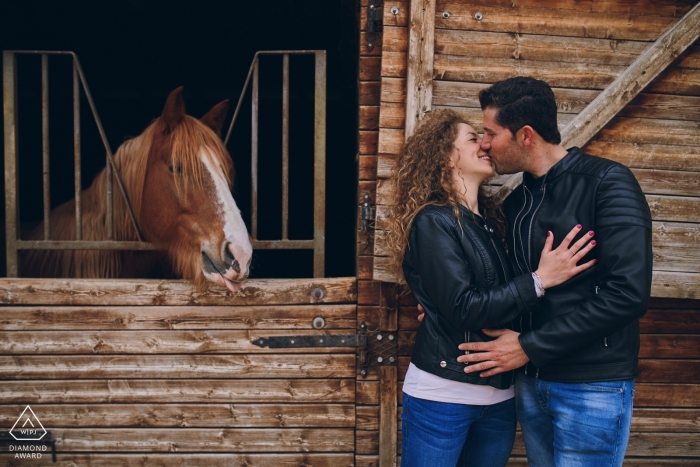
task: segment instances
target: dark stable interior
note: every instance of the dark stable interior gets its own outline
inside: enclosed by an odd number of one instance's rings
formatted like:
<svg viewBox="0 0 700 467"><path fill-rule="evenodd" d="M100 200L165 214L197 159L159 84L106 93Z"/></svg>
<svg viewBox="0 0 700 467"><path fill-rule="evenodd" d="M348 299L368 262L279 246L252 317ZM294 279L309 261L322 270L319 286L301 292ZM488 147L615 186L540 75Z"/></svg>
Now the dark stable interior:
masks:
<svg viewBox="0 0 700 467"><path fill-rule="evenodd" d="M31 2L5 2L0 9L0 49L5 50L68 50L77 53L113 152L128 137L138 136L161 112L169 92L182 85L188 114L199 118L218 102L228 98L232 104L224 127L227 131L255 51L278 49L327 49L327 84L326 277L354 276L357 196L357 148L358 0L330 0L322 2L295 2L280 0L266 2L210 1L203 2L130 0L123 2L70 1L60 2L44 0ZM290 122L289 235L292 240L313 237L313 174L314 56L292 56L290 60ZM260 66L260 83L258 231L259 239L281 239L282 83L282 57L263 57ZM42 220L41 68L39 55L18 57L19 177L20 220L26 227ZM72 75L70 58L52 56L49 60L51 203L53 208L73 197L73 158ZM250 230L251 196L250 157L251 127L250 90L248 90L228 145L236 170L234 197ZM251 277L281 278L312 277L312 251L272 251L256 251ZM105 151L84 95L81 101L82 185L85 189L105 164ZM0 271L5 276L4 206L2 202ZM4 174L0 182L4 194Z"/></svg>

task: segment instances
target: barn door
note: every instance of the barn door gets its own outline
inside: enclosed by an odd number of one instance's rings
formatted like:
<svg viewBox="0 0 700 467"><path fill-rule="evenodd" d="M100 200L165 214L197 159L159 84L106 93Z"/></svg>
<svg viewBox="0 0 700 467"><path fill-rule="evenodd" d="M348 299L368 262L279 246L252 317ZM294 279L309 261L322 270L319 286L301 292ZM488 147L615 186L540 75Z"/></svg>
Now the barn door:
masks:
<svg viewBox="0 0 700 467"><path fill-rule="evenodd" d="M0 279L0 302L3 306L0 328L0 428L9 430L28 404L56 443L57 457L61 465L102 466L127 465L199 466L247 466L304 465L337 467L354 465L357 382L356 348L348 347L262 348L254 343L261 338L272 339L282 334L325 339L357 332L355 278L311 280L250 280L235 296L218 287L200 294L189 283L178 281ZM0 465L26 465L27 460L15 459L16 450L2 448ZM50 448L39 465L51 465Z"/></svg>

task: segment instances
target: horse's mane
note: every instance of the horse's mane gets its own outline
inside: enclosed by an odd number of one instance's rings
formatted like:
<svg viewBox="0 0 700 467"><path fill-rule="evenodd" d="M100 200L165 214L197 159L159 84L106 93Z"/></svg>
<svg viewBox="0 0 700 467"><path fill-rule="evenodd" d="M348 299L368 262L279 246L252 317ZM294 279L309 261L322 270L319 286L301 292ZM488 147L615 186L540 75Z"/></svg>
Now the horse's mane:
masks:
<svg viewBox="0 0 700 467"><path fill-rule="evenodd" d="M158 254L143 252L94 250L29 250L22 253L22 275L26 277L81 277L88 278L111 277L130 277L147 273ZM208 127L190 116L184 116L180 123L171 130L170 137L173 166L181 167L182 186L203 189L203 166L199 160L200 150L207 150L213 159L214 166L231 187L232 167L221 139ZM159 119L155 119L139 136L123 142L114 155L115 164L125 186L135 218L140 219L148 160L158 127ZM104 168L96 177L90 187L82 191L82 240L107 240L106 209L106 172ZM75 240L75 200L73 199L51 211L51 240ZM136 241L138 238L115 178L113 182L114 218L114 239L120 241ZM43 223L30 232L28 237L34 240L43 239ZM176 265L178 271L182 265Z"/></svg>

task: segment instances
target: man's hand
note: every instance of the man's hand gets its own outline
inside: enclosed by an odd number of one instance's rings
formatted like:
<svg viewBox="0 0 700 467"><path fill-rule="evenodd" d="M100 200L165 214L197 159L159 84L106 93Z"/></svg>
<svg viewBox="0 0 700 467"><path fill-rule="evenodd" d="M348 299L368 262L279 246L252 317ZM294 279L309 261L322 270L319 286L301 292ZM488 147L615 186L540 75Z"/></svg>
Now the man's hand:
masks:
<svg viewBox="0 0 700 467"><path fill-rule="evenodd" d="M423 320L425 315L425 311L422 305L418 304L417 308L420 313L417 317L417 319L419 322L420 324Z"/></svg>
<svg viewBox="0 0 700 467"><path fill-rule="evenodd" d="M469 363L480 362L466 367L464 371L467 373L485 371L479 375L482 377L488 377L518 368L526 364L529 360L522 348L518 339L519 333L514 331L505 329L497 330L490 330L486 329L482 331L487 335L498 339L488 342L464 343L458 346L460 350L469 351L469 354L458 357L457 361L462 363L469 362Z"/></svg>

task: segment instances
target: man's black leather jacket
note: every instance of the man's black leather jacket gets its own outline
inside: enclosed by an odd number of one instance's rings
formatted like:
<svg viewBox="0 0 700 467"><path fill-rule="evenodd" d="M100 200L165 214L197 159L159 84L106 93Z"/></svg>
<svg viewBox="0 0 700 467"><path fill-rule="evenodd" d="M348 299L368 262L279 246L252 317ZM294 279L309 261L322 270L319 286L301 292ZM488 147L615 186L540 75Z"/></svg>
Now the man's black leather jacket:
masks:
<svg viewBox="0 0 700 467"><path fill-rule="evenodd" d="M411 361L419 369L450 380L492 386L501 389L509 388L513 379L513 371L482 379L478 375L464 373L465 364L455 361L462 353L457 346L464 342L493 340L482 333L480 329L511 327L511 321L536 308L538 301L532 275L528 272L512 279L509 261L502 245L490 226L480 217L472 215L465 207L460 206L460 223L458 223L452 206L428 206L417 215L412 225L403 265L406 280L415 297L425 310L425 316L418 330Z"/></svg>
<svg viewBox="0 0 700 467"><path fill-rule="evenodd" d="M515 189L503 204L508 223L507 242L514 270L518 275L536 270L548 230L553 231L555 249L574 225L582 224L581 236L593 229L597 244L581 263L596 258L596 265L559 286L548 289L540 301L540 307L521 319L521 344L530 361L523 369L528 375L550 381L578 383L636 378L639 343L638 319L646 312L649 301L652 275L651 216L645 196L631 171L619 163L585 154L578 148L572 148L566 156L547 172L541 189L543 196L539 205L533 206L531 194L527 186L532 177L525 173L523 185ZM529 249L521 234L523 218L533 209L534 214L530 228Z"/></svg>

